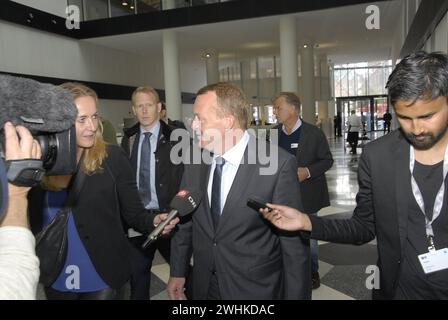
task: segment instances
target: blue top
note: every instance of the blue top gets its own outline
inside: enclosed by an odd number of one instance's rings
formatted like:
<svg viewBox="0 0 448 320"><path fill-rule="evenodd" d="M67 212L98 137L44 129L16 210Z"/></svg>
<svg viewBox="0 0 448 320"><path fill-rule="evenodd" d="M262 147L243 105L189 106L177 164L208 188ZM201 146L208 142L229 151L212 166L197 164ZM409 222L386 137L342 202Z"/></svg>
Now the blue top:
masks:
<svg viewBox="0 0 448 320"><path fill-rule="evenodd" d="M57 291L78 293L85 292L92 292L102 290L109 287L102 279L95 269L85 248L80 238L75 225L72 212L71 211L68 220L67 231L68 247L66 260L61 272L51 287ZM67 192L63 190L57 192L47 191L45 195L43 215L43 227L47 226L62 207L67 196Z"/></svg>
<svg viewBox="0 0 448 320"><path fill-rule="evenodd" d="M295 156L297 152L299 146L298 144L301 132L302 126L299 127L299 128L289 135L288 135L281 129L279 129L279 146L281 147L290 153Z"/></svg>

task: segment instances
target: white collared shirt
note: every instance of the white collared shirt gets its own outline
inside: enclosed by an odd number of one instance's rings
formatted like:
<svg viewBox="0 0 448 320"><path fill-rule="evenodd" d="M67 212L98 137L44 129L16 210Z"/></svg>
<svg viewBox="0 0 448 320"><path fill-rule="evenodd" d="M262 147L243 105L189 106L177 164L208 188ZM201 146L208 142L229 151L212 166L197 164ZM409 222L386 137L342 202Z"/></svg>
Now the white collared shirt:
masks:
<svg viewBox="0 0 448 320"><path fill-rule="evenodd" d="M285 125L282 125L282 130L286 135L290 135L294 133L295 131L299 129L302 124L302 122L300 118L298 118L296 123L291 132L292 133L288 133L285 128Z"/></svg>
<svg viewBox="0 0 448 320"><path fill-rule="evenodd" d="M223 209L227 198L227 197L232 185L248 144L250 137L249 133L246 130L240 141L234 146L222 155L226 162L223 167L221 185L221 213ZM220 155L214 155L213 160L211 167L210 172L207 191L208 192L209 204L211 207L211 195L214 172L216 165L216 159Z"/></svg>

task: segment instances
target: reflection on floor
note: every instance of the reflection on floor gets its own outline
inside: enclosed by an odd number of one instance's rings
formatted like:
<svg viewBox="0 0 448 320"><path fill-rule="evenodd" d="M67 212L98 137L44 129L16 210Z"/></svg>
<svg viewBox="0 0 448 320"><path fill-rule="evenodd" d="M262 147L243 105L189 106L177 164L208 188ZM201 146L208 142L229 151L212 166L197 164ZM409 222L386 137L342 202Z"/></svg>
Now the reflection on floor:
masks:
<svg viewBox="0 0 448 320"><path fill-rule="evenodd" d="M371 291L366 288L366 282L371 274L366 272L367 267L376 263L377 256L376 249L376 241L361 246L343 245L323 242L319 242L319 251L321 287L313 291L313 300L336 300L371 299ZM331 170L326 173L330 194L331 206L321 210L318 215L333 218L349 218L352 214L355 204L355 197L358 190L357 179L357 163L362 149L358 149L358 155L350 155L348 149L344 151L344 143L341 137L337 139L331 138L330 145L334 159L334 164ZM164 300L168 299L165 289L169 274L169 267L160 255L156 254L152 269L151 300ZM38 298L42 299L45 295L39 287Z"/></svg>

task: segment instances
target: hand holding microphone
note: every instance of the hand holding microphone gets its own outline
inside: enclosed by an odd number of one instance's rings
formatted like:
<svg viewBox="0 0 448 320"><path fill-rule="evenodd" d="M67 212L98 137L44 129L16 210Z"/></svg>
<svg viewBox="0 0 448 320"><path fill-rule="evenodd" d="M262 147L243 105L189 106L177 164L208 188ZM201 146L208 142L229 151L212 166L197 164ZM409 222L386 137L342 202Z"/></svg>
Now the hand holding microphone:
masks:
<svg viewBox="0 0 448 320"><path fill-rule="evenodd" d="M162 234L166 234L170 232L175 226L179 220L176 216L184 216L190 213L197 208L200 202L201 198L201 194L197 191L191 192L189 190L183 189L178 192L171 202L169 206L173 209L167 214L161 214L156 216L154 222L157 226L150 234L145 242L143 243L142 248L146 248L150 244L158 239Z"/></svg>

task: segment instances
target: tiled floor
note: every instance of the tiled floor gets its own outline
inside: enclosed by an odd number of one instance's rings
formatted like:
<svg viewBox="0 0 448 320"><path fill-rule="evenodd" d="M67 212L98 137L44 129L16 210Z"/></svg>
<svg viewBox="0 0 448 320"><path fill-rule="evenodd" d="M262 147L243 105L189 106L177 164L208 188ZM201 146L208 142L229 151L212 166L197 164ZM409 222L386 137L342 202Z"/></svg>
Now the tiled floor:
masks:
<svg viewBox="0 0 448 320"><path fill-rule="evenodd" d="M313 299L320 300L344 300L371 299L371 293L366 287L365 283L371 273L366 273L366 267L376 263L376 242L374 241L368 244L360 246L344 245L323 242L319 242L319 251L321 287L313 291ZM349 149L345 150L342 138L334 139L330 139L330 145L334 159L334 165L326 174L330 192L331 206L323 209L319 212L319 216L334 218L349 218L352 214L355 204L355 197L358 190L356 173L359 155L362 150L358 149L358 155L349 155ZM168 299L165 288L169 275L169 266L165 262L162 257L156 254L152 269L153 276L151 290L151 300L164 300ZM38 297L45 298L40 287Z"/></svg>

